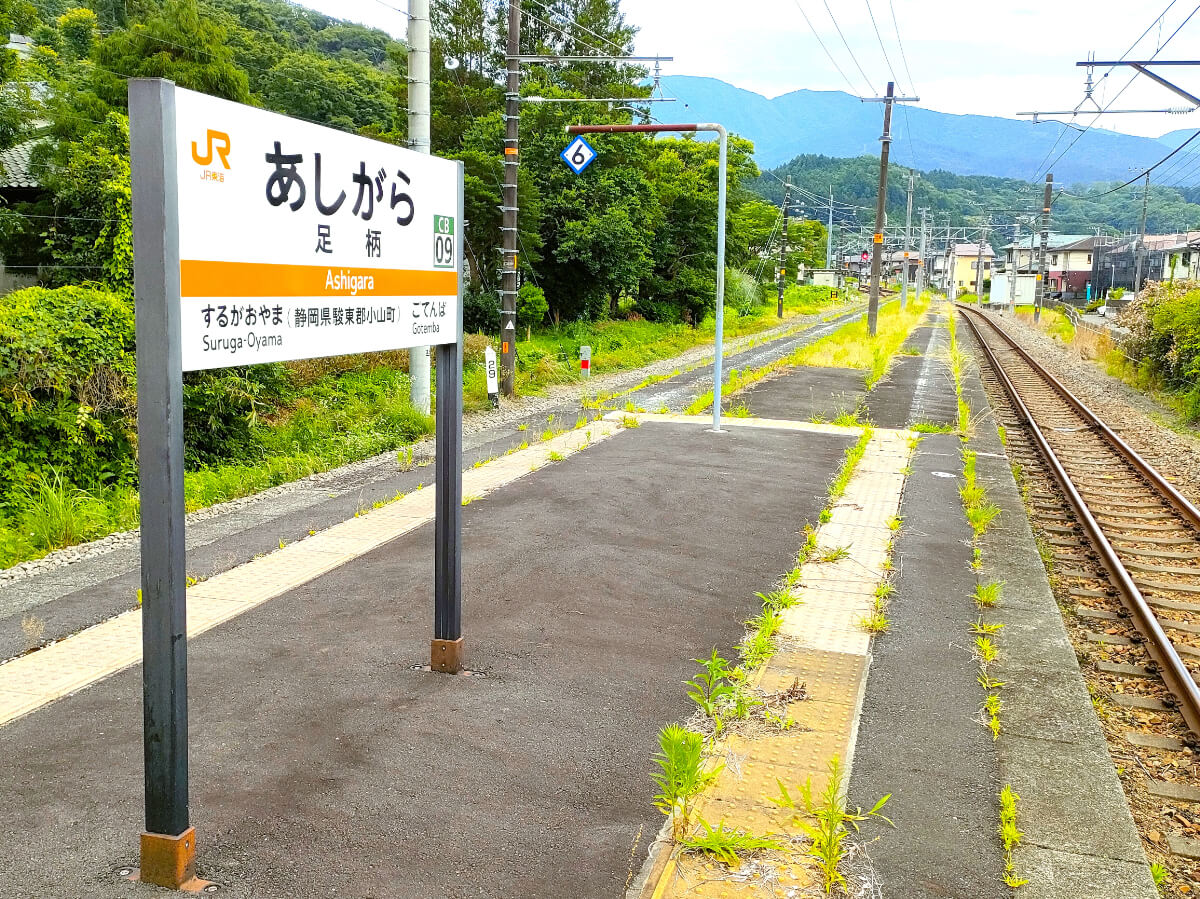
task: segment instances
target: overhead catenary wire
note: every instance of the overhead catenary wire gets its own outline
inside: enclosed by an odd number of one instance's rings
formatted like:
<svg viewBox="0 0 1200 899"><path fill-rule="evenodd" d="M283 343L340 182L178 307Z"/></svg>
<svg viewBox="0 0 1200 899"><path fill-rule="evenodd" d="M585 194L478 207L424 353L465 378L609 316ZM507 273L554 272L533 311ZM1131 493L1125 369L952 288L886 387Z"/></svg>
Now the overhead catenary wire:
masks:
<svg viewBox="0 0 1200 899"><path fill-rule="evenodd" d="M1108 101L1102 109L1096 113L1086 127L1079 131L1069 144L1063 150L1047 167L1039 167L1039 172L1051 172L1054 167L1078 142L1096 123L1099 119L1134 82L1139 75L1136 71L1128 82ZM1165 41L1161 43L1150 57L1152 61L1174 38L1182 29L1200 10L1200 4L1197 4ZM1112 65L1103 77L1107 77L1116 66ZM1137 42L1120 58L1123 59L1131 51Z"/></svg>

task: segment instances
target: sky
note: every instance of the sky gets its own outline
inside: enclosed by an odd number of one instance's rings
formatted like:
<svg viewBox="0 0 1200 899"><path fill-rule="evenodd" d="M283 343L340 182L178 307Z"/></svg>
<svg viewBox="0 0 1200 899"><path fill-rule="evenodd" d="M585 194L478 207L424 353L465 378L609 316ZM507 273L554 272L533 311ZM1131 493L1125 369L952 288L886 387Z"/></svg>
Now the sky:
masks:
<svg viewBox="0 0 1200 899"><path fill-rule="evenodd" d="M1016 112L1071 110L1084 101L1086 69L1074 65L1094 51L1096 59L1119 59L1146 29L1150 29L1126 59L1149 59L1191 13L1192 17L1158 55L1160 59L1196 58L1200 42L1200 6L1192 0L1150 0L1149 4L1131 4L1126 0L1009 0L1007 5L957 0L726 0L622 0L627 21L639 28L636 52L674 57L663 73L711 76L770 97L799 89L840 90L860 95L881 94L888 80L896 80L898 92L921 97L917 105L944 112L1016 117ZM1103 108L1124 87L1111 109L1189 108L1185 99L1122 66L1103 79L1106 68L1096 68L1095 98ZM304 5L332 15L371 25L403 38L407 0L305 0ZM1200 110L1184 114L1110 114L1098 118L1094 126L1154 137L1176 129L1200 129ZM1200 97L1200 67L1161 67L1157 72ZM1075 121L1088 125L1094 117L1083 112ZM527 0L528 9L536 12L538 0Z"/></svg>

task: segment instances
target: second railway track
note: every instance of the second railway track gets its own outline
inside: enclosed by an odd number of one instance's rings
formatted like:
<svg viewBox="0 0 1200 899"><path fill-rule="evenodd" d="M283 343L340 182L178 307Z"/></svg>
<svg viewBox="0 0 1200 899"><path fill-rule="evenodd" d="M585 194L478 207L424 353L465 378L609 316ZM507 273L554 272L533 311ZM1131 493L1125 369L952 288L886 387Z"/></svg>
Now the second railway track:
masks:
<svg viewBox="0 0 1200 899"><path fill-rule="evenodd" d="M1059 495L1036 494L1029 499L1055 554L1060 574L1075 582L1070 591L1077 615L1096 629L1088 637L1098 644L1122 645L1121 661L1094 661L1097 670L1124 680L1121 700L1136 707L1176 709L1183 718L1183 732L1164 741L1200 747L1200 695L1195 678L1200 669L1200 512L1116 434L984 313L960 306L1030 445L1042 459ZM1168 693L1155 697L1159 678Z"/></svg>

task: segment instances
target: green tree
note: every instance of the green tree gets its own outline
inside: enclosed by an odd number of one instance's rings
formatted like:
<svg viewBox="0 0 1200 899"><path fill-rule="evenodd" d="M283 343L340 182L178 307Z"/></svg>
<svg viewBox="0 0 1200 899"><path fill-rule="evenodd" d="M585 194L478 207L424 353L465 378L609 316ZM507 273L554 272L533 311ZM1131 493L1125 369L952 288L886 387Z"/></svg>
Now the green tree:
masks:
<svg viewBox="0 0 1200 899"><path fill-rule="evenodd" d="M128 29L119 29L97 44L94 55L98 64L96 88L98 95L112 106L123 108L127 102L124 76L168 78L182 87L243 103L251 100L248 73L238 68L226 43L227 30L203 15L198 0L166 0L162 8Z"/></svg>
<svg viewBox="0 0 1200 899"><path fill-rule="evenodd" d="M98 20L96 14L86 7L76 7L63 14L57 21L58 29L62 36L64 49L76 58L85 58L89 56L94 44L98 26Z"/></svg>
<svg viewBox="0 0 1200 899"><path fill-rule="evenodd" d="M265 75L257 86L267 106L280 112L354 131L370 127L383 131L391 131L395 125L396 101L390 90L391 82L388 76L376 69L351 59L327 60L313 53L289 53Z"/></svg>

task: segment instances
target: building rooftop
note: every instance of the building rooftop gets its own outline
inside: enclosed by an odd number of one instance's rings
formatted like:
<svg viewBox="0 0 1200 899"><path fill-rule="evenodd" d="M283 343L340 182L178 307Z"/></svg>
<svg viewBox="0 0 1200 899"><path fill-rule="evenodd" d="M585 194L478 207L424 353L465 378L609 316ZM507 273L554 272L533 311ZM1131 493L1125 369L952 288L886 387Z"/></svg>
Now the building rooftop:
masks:
<svg viewBox="0 0 1200 899"><path fill-rule="evenodd" d="M978 257L980 254L978 243L960 243L953 246L953 254L957 257ZM985 245L983 249L983 257L990 257L996 255L990 245Z"/></svg>
<svg viewBox="0 0 1200 899"><path fill-rule="evenodd" d="M16 145L8 149L0 150L0 188L38 188L40 184L31 164L32 151L40 139L32 139Z"/></svg>

